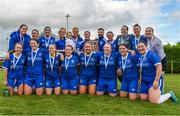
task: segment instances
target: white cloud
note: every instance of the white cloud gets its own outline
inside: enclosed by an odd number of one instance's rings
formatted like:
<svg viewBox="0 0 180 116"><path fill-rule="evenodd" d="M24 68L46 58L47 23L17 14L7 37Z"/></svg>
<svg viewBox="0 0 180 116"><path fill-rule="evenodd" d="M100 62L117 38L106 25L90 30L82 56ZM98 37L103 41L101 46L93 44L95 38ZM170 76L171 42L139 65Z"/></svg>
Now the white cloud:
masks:
<svg viewBox="0 0 180 116"><path fill-rule="evenodd" d="M104 0L0 0L0 12L1 16L0 21L0 26L2 29L4 38L9 35L10 32L17 29L22 22L29 25L30 29L35 28L42 30L44 26L48 25L52 27L55 34L60 27L66 27L66 20L65 16L67 13L70 14L70 29L74 26L78 26L83 34L83 30L88 30L92 31L94 38L96 35L96 31L98 27L102 27L106 29L106 30L110 30L114 31L116 35L119 33L119 29L123 24L130 25L130 29L134 23L140 23L143 28L149 25L154 24L149 19L155 16L160 15L160 7L170 0L130 0L126 1Z"/></svg>

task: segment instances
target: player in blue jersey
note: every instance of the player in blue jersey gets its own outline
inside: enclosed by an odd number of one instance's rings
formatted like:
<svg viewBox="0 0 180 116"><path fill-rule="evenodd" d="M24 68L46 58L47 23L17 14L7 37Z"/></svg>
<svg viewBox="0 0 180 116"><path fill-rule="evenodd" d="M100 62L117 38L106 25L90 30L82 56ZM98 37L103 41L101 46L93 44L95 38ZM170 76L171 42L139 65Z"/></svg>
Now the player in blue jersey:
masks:
<svg viewBox="0 0 180 116"><path fill-rule="evenodd" d="M160 61L160 57L158 55L151 51L147 50L147 46L146 43L140 42L139 42L138 46L138 50L141 55L140 57L139 55L139 60L137 65L139 66L141 75L142 76L141 81L141 85L140 96L141 100L148 100L152 103L154 103L159 104L164 102L170 98L176 103L177 101L177 99L173 92L171 90L169 93L163 94L163 83L162 70L162 66Z"/></svg>
<svg viewBox="0 0 180 116"><path fill-rule="evenodd" d="M38 47L38 40L34 39L31 39L30 42L31 49L27 50L26 53L27 61L26 74L24 82L24 93L25 95L29 95L32 94L33 86L35 86L37 96L38 95L42 95L43 93L43 86L44 88L43 79L43 69L44 53L45 51L39 48Z"/></svg>
<svg viewBox="0 0 180 116"><path fill-rule="evenodd" d="M31 33L31 39L37 39L38 41L39 37L39 31L37 29L33 29Z"/></svg>
<svg viewBox="0 0 180 116"><path fill-rule="evenodd" d="M99 28L98 31L98 39L97 37L98 43L98 50L102 52L103 50L103 48L106 43L106 39L104 37L104 29L103 28Z"/></svg>
<svg viewBox="0 0 180 116"><path fill-rule="evenodd" d="M139 24L135 24L133 27L134 37L133 35L130 41L131 43L131 51L132 55L133 55L137 54L138 50L137 47L139 42L142 42L147 43L147 38L146 38L142 35L141 34L141 26Z"/></svg>
<svg viewBox="0 0 180 116"><path fill-rule="evenodd" d="M77 66L79 63L79 57L78 59L77 55L72 54L73 52L73 47L70 45L66 45L65 50L65 57L63 62L62 63L62 74L61 72L62 76L61 74L62 92L64 94L77 94L78 87L79 81L79 77L78 73Z"/></svg>
<svg viewBox="0 0 180 116"><path fill-rule="evenodd" d="M90 31L85 31L84 34L84 39L81 45L80 44L80 48L81 52L83 52L84 44L89 41L90 41L91 34Z"/></svg>
<svg viewBox="0 0 180 116"><path fill-rule="evenodd" d="M82 49L81 45L83 42L83 40L79 33L79 28L75 27L72 29L73 34L72 39L76 45L76 51L79 55L80 53L80 52Z"/></svg>
<svg viewBox="0 0 180 116"><path fill-rule="evenodd" d="M96 91L96 85L97 75L96 66L98 59L97 54L93 52L93 47L92 43L88 42L86 42L84 46L84 53L81 53L80 56L80 67L81 65L80 70L80 88L79 93L81 94L85 94L87 91L88 88L88 92L90 95L94 95Z"/></svg>
<svg viewBox="0 0 180 116"><path fill-rule="evenodd" d="M15 44L18 43L22 43L23 46L23 50L28 49L30 48L29 44L30 38L30 37L27 33L26 35L28 28L28 26L24 24L22 24L22 26L21 24L18 30L19 31L15 31L10 34L9 43L8 52L6 54L6 59L8 59L10 54L14 52Z"/></svg>
<svg viewBox="0 0 180 116"><path fill-rule="evenodd" d="M43 49L43 51L44 49L47 54L48 52L48 48L50 44L54 44L55 43L55 39L52 35L51 37L51 28L47 26L44 28L44 36L40 37L39 40L39 48Z"/></svg>
<svg viewBox="0 0 180 116"><path fill-rule="evenodd" d="M15 52L9 56L9 60L5 60L4 64L3 65L4 70L5 68L4 80L4 84L6 87L7 85L10 92L10 95L13 95L14 93L14 87L17 87L17 93L18 95L22 95L23 93L23 88L24 72L24 67L26 60L26 58L23 54L22 56L23 45L20 43L16 43L15 46L14 52L15 50Z"/></svg>
<svg viewBox="0 0 180 116"><path fill-rule="evenodd" d="M54 90L55 95L59 95L60 93L60 71L61 61L63 60L63 56L62 54L60 55L56 53L56 45L54 44L50 44L49 47L49 54L46 54L45 59L45 77L46 91L46 95L50 95L52 94L52 90Z"/></svg>
<svg viewBox="0 0 180 116"><path fill-rule="evenodd" d="M58 39L55 43L56 45L57 51L61 52L65 52L64 51L66 44L66 36L65 38L66 33L66 29L65 28L61 28L58 32Z"/></svg>
<svg viewBox="0 0 180 116"><path fill-rule="evenodd" d="M112 48L112 52L118 52L118 48L117 44L115 40L113 40L114 35L112 31L108 31L106 35L107 37L107 43L109 43L110 44Z"/></svg>
<svg viewBox="0 0 180 116"><path fill-rule="evenodd" d="M109 94L109 95L113 97L117 95L117 77L116 79L117 73L117 54L113 52L112 51L111 45L109 44L105 44L104 47L104 52L102 52L98 53L99 61L99 77L97 87L97 95L103 95L106 90Z"/></svg>
<svg viewBox="0 0 180 116"><path fill-rule="evenodd" d="M118 59L118 63L119 69L123 77L121 84L120 95L120 97L126 97L128 96L130 100L135 100L137 97L138 82L139 78L139 71L137 66L136 65L137 61L135 57L136 56L132 56L131 53L128 52L128 48L127 48L126 44L120 44L119 46L119 50L121 55Z"/></svg>

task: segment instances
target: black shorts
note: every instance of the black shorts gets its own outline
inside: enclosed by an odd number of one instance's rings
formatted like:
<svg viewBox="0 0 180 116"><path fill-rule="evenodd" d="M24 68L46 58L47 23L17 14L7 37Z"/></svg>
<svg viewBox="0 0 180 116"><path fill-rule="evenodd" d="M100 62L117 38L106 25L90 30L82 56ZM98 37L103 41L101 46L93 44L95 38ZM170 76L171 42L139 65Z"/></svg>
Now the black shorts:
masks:
<svg viewBox="0 0 180 116"><path fill-rule="evenodd" d="M161 61L162 67L162 71L166 71L167 69L167 57L165 56Z"/></svg>

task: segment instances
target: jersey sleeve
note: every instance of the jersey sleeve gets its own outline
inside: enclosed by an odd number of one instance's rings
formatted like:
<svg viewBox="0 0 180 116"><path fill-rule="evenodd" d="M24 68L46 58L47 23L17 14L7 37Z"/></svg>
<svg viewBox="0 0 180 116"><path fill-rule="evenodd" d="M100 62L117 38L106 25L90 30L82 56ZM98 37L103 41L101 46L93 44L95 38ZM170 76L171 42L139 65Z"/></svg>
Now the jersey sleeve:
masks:
<svg viewBox="0 0 180 116"><path fill-rule="evenodd" d="M15 40L13 32L10 36L9 41L9 46L8 51L14 50Z"/></svg>
<svg viewBox="0 0 180 116"><path fill-rule="evenodd" d="M151 63L155 66L159 64L161 64L160 57L155 53L151 52L150 57L151 58L149 58Z"/></svg>
<svg viewBox="0 0 180 116"><path fill-rule="evenodd" d="M5 60L2 67L3 69L8 70L10 69L10 60Z"/></svg>

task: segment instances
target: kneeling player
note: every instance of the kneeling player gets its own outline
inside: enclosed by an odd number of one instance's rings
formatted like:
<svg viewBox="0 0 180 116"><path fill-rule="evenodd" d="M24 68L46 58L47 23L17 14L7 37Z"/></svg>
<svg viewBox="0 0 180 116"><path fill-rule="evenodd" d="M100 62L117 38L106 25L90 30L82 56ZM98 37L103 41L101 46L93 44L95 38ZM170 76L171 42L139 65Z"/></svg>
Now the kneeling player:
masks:
<svg viewBox="0 0 180 116"><path fill-rule="evenodd" d="M109 95L113 97L117 95L117 80L116 75L117 77L117 72L116 67L117 69L117 54L112 52L112 49L110 44L105 44L104 47L104 52L100 53L98 53L99 61L99 76L97 88L97 95L103 95L106 90L109 94Z"/></svg>
<svg viewBox="0 0 180 116"><path fill-rule="evenodd" d="M78 74L77 65L79 64L79 60L77 56L77 55L72 54L73 52L73 47L70 45L66 45L65 50L65 57L63 62L62 63L62 74L61 78L62 86L62 93L65 94L77 94L77 91L79 82L79 78Z"/></svg>
<svg viewBox="0 0 180 116"><path fill-rule="evenodd" d="M9 56L9 60L5 60L4 65L3 63L3 67L5 70L4 84L7 85L10 92L11 97L14 93L14 88L16 85L17 89L17 93L18 95L22 95L23 93L23 88L24 72L24 65L26 61L26 57L23 55L22 54L23 47L21 43L16 43L15 46L14 52L15 50L15 52Z"/></svg>
<svg viewBox="0 0 180 116"><path fill-rule="evenodd" d="M143 100L149 100L151 103L160 104L164 102L170 98L171 98L172 101L176 103L177 102L177 98L176 97L172 91L168 93L164 94L163 93L162 88L163 90L163 78L161 74L162 74L162 66L160 61L160 57L156 54L151 51L147 50L147 47L145 43L141 42L138 45L138 50L141 55L142 56L139 56L138 66L140 67L142 77L142 81L140 93L140 99Z"/></svg>
<svg viewBox="0 0 180 116"><path fill-rule="evenodd" d="M93 95L95 94L96 86L97 74L96 69L96 65L98 58L96 53L93 53L93 47L92 43L88 42L87 41L84 45L84 53L80 54L80 61L81 65L80 70L80 94L85 94L87 90L88 87L89 94Z"/></svg>
<svg viewBox="0 0 180 116"><path fill-rule="evenodd" d="M46 66L45 71L45 76L46 90L46 94L49 95L51 94L53 89L54 89L54 93L57 95L61 94L60 93L60 72L61 60L63 60L63 56L61 54L61 56L57 54L56 53L56 48L55 44L50 44L49 47L49 55L48 53L45 57L45 66L46 64L45 68Z"/></svg>
<svg viewBox="0 0 180 116"><path fill-rule="evenodd" d="M138 67L137 69L135 57L130 54L132 53L128 53L128 49L126 45L124 44L120 44L119 46L119 50L121 55L118 59L119 68L120 72L122 72L123 77L121 85L120 93L120 97L125 97L129 96L129 99L134 100L137 98L137 92L139 76Z"/></svg>

